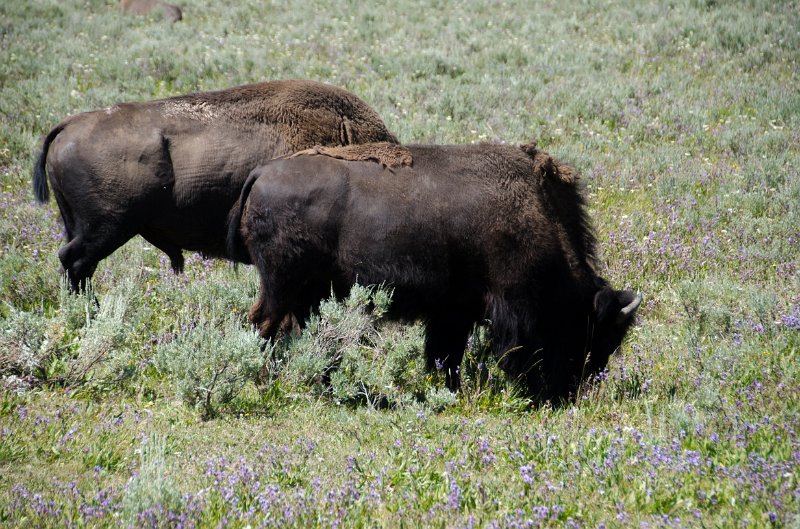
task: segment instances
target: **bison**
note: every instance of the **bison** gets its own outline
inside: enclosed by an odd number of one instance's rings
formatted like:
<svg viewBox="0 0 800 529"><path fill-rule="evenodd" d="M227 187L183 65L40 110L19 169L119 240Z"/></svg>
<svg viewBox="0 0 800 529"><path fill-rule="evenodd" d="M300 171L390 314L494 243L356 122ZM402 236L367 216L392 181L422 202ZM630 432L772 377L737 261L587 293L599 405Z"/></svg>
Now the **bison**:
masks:
<svg viewBox="0 0 800 529"><path fill-rule="evenodd" d="M182 11L178 6L159 0L121 0L120 6L123 11L139 15L146 15L157 9L161 10L166 20L172 22L176 22L182 20Z"/></svg>
<svg viewBox="0 0 800 529"><path fill-rule="evenodd" d="M353 284L386 284L394 290L389 317L425 321L425 354L428 367L444 366L451 389L459 387L458 370L470 332L476 323L486 322L491 330L493 354L507 374L520 380L532 398L554 402L575 396L582 380L606 367L609 356L619 347L642 299L640 293L613 289L596 273L594 237L575 172L530 144L522 146L487 144L464 146L408 146L414 163L392 168L368 161L345 161L311 151L306 155L274 160L253 170L243 188L238 212L229 225L229 252L246 250L260 273L261 293L248 315L263 337L272 339L287 312L303 317L331 292L344 296Z"/></svg>
<svg viewBox="0 0 800 529"><path fill-rule="evenodd" d="M226 223L250 170L272 158L319 145L340 146L372 142L398 143L376 112L358 97L340 88L312 81L289 80L259 83L218 91L193 94L149 102L125 103L68 117L48 133L34 168L32 180L35 197L41 202L49 200L48 177L65 227L67 243L59 251L59 257L73 290L82 290L99 262L137 234L167 254L176 273L183 269L182 250L196 250L208 256L225 257Z"/></svg>

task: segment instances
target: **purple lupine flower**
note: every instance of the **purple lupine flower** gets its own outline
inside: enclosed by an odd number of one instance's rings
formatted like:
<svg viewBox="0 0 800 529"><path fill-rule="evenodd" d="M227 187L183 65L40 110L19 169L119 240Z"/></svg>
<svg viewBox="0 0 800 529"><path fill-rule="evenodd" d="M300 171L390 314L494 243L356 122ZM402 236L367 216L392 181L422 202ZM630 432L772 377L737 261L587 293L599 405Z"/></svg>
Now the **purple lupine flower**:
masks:
<svg viewBox="0 0 800 529"><path fill-rule="evenodd" d="M460 488L454 479L450 480L449 492L447 498L447 503L448 507L452 510L458 510L460 505L461 497L461 490Z"/></svg>
<svg viewBox="0 0 800 529"><path fill-rule="evenodd" d="M535 506L531 509L534 515L540 522L546 520L550 515L550 509L545 506L541 505L539 506Z"/></svg>
<svg viewBox="0 0 800 529"><path fill-rule="evenodd" d="M537 474L534 469L532 464L528 465L524 465L519 468L521 477L522 481L528 485L532 485Z"/></svg>
<svg viewBox="0 0 800 529"><path fill-rule="evenodd" d="M795 306L790 314L782 315L781 318L781 323L783 326L796 331L800 331L800 305Z"/></svg>

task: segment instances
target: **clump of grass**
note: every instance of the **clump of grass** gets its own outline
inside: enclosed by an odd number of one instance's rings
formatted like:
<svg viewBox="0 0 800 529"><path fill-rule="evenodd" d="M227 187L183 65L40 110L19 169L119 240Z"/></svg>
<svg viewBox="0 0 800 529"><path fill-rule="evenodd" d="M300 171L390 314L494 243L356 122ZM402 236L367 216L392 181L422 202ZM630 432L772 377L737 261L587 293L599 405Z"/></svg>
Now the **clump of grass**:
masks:
<svg viewBox="0 0 800 529"><path fill-rule="evenodd" d="M58 291L54 287L53 274L47 270L45 265L32 266L29 258L19 253L5 254L0 261L0 296L7 303L7 307L14 307L24 310L34 310L45 304L50 304L55 301L53 294ZM0 308L0 313L6 312Z"/></svg>
<svg viewBox="0 0 800 529"><path fill-rule="evenodd" d="M489 328L477 324L468 342L462 363L459 369L462 377L462 386L457 396L460 400L461 406L466 410L489 410L520 411L530 407L530 400L524 396L519 386L505 374L499 366L491 351L491 333Z"/></svg>
<svg viewBox="0 0 800 529"><path fill-rule="evenodd" d="M140 463L138 471L130 479L126 485L122 495L121 506L122 517L131 526L141 526L148 522L154 522L153 527L171 526L168 521L183 510L184 502L182 497L170 475L175 469L169 465L167 458L167 441L165 436L160 434L151 434L142 444L140 451Z"/></svg>

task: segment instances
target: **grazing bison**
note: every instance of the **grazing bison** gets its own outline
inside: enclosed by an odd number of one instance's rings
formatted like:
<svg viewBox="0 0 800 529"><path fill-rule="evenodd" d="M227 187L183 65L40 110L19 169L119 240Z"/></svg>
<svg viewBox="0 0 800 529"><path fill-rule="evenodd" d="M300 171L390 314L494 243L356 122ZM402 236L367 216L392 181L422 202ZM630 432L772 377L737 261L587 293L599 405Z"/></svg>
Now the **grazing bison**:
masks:
<svg viewBox="0 0 800 529"><path fill-rule="evenodd" d="M182 20L182 11L178 6L164 2L160 0L121 0L120 5L123 11L139 15L146 15L156 9L160 9L167 20L171 22L176 22Z"/></svg>
<svg viewBox="0 0 800 529"><path fill-rule="evenodd" d="M274 160L253 170L243 188L238 216L229 226L229 252L243 244L261 275L261 296L250 311L250 318L265 339L274 336L285 314L306 315L331 291L344 296L354 283L389 285L394 293L389 316L402 319L423 319L426 325L425 355L429 367L441 362L449 374L448 383L453 389L459 385L457 371L473 324L487 320L491 329L493 350L503 370L523 381L533 398L555 401L575 395L582 379L605 368L609 357L620 345L642 297L633 292L613 290L595 271L594 239L574 172L531 144L522 147L484 144L472 146L409 146L414 164L390 169L372 162L345 161L318 154Z"/></svg>
<svg viewBox="0 0 800 529"><path fill-rule="evenodd" d="M375 111L353 94L335 87L315 82L294 80L268 82L148 102L119 104L105 109L71 116L53 128L46 137L32 177L34 193L39 202L48 201L48 175L65 227L67 243L58 253L73 290L82 289L95 270L97 263L138 233L169 256L173 270L183 270L182 249L199 251L209 256L224 257L227 219L250 170L274 157L319 145L337 146L371 142L398 143Z"/></svg>

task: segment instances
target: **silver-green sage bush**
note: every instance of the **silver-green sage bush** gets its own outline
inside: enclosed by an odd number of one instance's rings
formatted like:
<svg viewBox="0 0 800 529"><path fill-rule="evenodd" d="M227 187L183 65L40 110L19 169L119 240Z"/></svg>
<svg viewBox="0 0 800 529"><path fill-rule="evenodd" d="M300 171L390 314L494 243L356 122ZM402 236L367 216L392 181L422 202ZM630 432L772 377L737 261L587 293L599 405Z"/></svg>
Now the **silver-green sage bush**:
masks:
<svg viewBox="0 0 800 529"><path fill-rule="evenodd" d="M189 325L187 331L173 340L157 347L153 360L156 367L174 381L176 392L183 402L199 410L204 418L213 418L220 406L229 402L241 392L247 383L255 380L264 362L260 339L251 329L243 327L237 317L231 316L223 320L203 320Z"/></svg>
<svg viewBox="0 0 800 529"><path fill-rule="evenodd" d="M391 289L354 285L347 298L340 301L332 297L322 302L318 314L312 315L300 336L295 339L289 339L281 352L279 347L274 352L283 358L283 377L291 384L302 384L319 393L330 395L336 402L352 404L364 403L374 408L400 405L424 398L427 382L424 366L422 330L420 326L403 326L382 320L391 302Z"/></svg>

